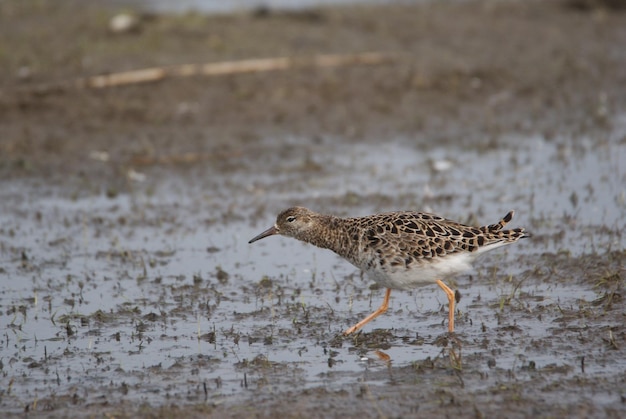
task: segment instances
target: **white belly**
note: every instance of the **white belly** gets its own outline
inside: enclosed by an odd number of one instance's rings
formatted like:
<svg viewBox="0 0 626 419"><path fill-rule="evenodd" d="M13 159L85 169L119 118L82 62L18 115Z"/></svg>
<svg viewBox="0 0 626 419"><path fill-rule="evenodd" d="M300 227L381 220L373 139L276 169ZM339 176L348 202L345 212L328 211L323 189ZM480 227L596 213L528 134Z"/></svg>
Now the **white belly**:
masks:
<svg viewBox="0 0 626 419"><path fill-rule="evenodd" d="M408 290L421 286L432 284L439 279L443 280L451 276L471 269L471 263L477 254L463 253L449 255L444 258L438 259L430 259L422 264L414 264L409 266L409 268L402 266L384 269L377 267L365 271L369 277L377 283L384 287L393 289Z"/></svg>

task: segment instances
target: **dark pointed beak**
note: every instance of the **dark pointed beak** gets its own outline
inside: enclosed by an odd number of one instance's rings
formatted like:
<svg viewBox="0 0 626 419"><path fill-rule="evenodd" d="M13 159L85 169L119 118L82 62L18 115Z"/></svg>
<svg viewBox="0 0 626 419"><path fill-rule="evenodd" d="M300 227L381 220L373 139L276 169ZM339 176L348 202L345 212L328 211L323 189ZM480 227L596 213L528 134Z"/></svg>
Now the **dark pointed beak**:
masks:
<svg viewBox="0 0 626 419"><path fill-rule="evenodd" d="M250 244L254 242L269 236L273 235L278 234L278 231L275 226L273 226L268 229L251 239L248 243Z"/></svg>

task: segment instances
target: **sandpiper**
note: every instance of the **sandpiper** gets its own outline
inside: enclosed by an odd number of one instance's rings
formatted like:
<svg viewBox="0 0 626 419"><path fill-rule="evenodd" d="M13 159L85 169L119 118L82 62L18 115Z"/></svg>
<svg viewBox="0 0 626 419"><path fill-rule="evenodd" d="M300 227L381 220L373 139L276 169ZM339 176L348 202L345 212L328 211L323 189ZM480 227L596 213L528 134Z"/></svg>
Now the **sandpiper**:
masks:
<svg viewBox="0 0 626 419"><path fill-rule="evenodd" d="M384 300L380 307L355 325L344 331L345 336L353 333L387 310L392 289L406 290L429 284L438 284L446 294L449 304L448 332L454 332L455 293L441 280L469 269L472 261L483 252L512 243L529 236L523 228L504 230L504 226L513 219L514 211L510 211L498 223L481 227L468 226L433 214L409 211L384 213L354 218L342 218L330 215L320 214L303 207L293 207L280 212L274 225L249 241L249 244L266 237L277 234L297 239L334 252L365 272L375 282L386 288Z"/></svg>

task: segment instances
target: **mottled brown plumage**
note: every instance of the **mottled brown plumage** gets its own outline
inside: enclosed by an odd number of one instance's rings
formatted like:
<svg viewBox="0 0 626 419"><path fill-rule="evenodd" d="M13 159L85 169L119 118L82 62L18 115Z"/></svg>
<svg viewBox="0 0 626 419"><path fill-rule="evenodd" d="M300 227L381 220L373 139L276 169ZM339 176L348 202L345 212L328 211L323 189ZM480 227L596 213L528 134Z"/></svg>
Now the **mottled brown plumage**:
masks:
<svg viewBox="0 0 626 419"><path fill-rule="evenodd" d="M504 226L513 218L514 212L510 212L496 224L480 227L467 226L433 214L416 212L392 212L354 218L342 218L317 213L302 207L293 207L279 213L275 225L252 239L250 243L274 234L278 234L295 238L322 248L330 249L367 273L370 278L388 289L382 307L344 333L349 334L355 331L387 309L391 289L410 289L423 285L437 283L447 294L450 308L449 331L454 331L454 293L440 280L471 268L470 264L480 253L511 243L528 236L522 228L503 230Z"/></svg>

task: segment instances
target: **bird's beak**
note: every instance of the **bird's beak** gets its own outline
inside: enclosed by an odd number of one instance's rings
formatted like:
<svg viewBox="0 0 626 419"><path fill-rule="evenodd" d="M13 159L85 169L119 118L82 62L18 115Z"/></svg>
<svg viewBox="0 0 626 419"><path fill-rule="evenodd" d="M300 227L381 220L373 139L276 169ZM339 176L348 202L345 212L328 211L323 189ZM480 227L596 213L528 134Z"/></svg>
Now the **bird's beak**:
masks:
<svg viewBox="0 0 626 419"><path fill-rule="evenodd" d="M278 229L274 226L273 226L268 229L251 239L248 243L250 244L254 242L269 236L273 235L278 234Z"/></svg>

